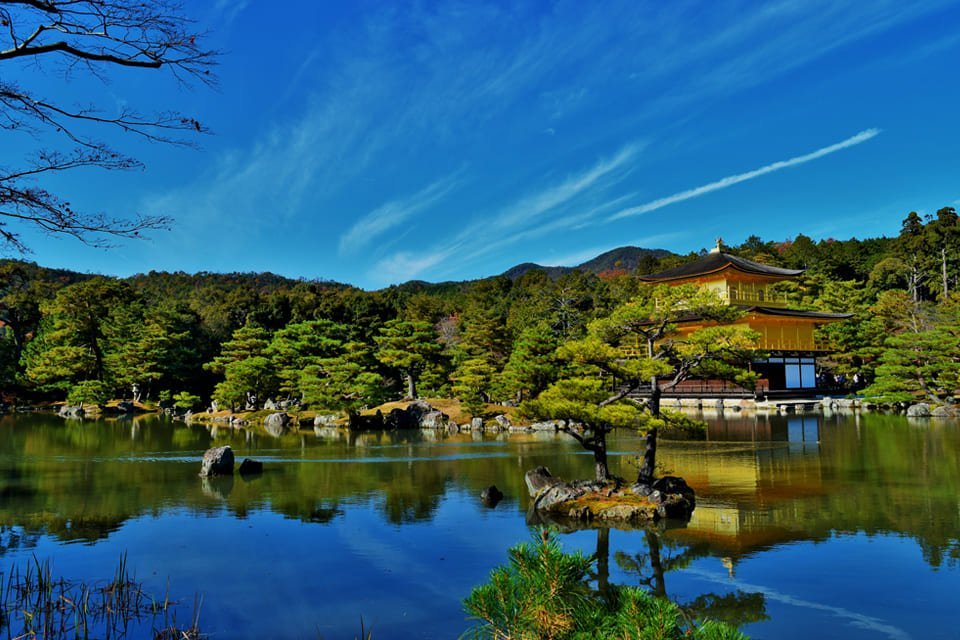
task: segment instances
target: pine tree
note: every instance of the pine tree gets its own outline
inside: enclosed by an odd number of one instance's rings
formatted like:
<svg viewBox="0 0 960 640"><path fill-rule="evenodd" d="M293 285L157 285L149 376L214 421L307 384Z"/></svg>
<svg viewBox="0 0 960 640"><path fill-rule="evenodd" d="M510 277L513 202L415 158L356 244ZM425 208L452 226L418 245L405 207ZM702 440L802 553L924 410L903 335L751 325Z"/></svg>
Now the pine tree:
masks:
<svg viewBox="0 0 960 640"><path fill-rule="evenodd" d="M218 403L232 408L245 407L255 408L261 399L276 391L278 383L272 363L266 355L270 340L270 333L265 329L255 325L248 324L234 331L232 339L223 344L221 355L203 367L225 378L215 386L214 398Z"/></svg>
<svg viewBox="0 0 960 640"><path fill-rule="evenodd" d="M289 397L302 396L301 380L302 372L308 368L318 364L321 360L334 356L340 349L347 333L347 327L324 319L290 324L275 333L266 351L274 366L279 383L279 392Z"/></svg>
<svg viewBox="0 0 960 640"><path fill-rule="evenodd" d="M559 339L555 332L544 322L527 329L520 335L515 343L509 359L501 375L500 384L504 391L521 401L528 397L535 397L554 381L560 372L560 366L555 357L556 350L559 345Z"/></svg>
<svg viewBox="0 0 960 640"><path fill-rule="evenodd" d="M44 317L39 335L29 345L25 354L26 378L41 389L67 389L84 380L95 380L105 384L109 390L115 385L115 371L111 369L112 350L116 347L116 341L111 345L109 325L134 320L140 312L139 302L133 290L124 283L101 276L60 289L53 300L45 302L41 307Z"/></svg>
<svg viewBox="0 0 960 640"><path fill-rule="evenodd" d="M406 321L395 319L386 323L375 340L379 348L376 356L379 361L388 366L396 369L407 379L407 397L413 399L417 398L416 383L422 371L438 359L441 349L433 326L425 322Z"/></svg>
<svg viewBox="0 0 960 640"><path fill-rule="evenodd" d="M921 396L937 404L960 389L960 296L954 294L930 316L913 319L913 314L905 314L907 318L899 322L904 329L887 337L875 374L875 381L863 391L865 395L878 397L889 402L911 402Z"/></svg>
<svg viewBox="0 0 960 640"><path fill-rule="evenodd" d="M373 352L369 346L361 342L346 342L339 345L335 354L307 366L302 373L299 383L303 391L304 401L325 409L345 412L349 415L371 404L377 404L384 399L383 377L376 371L376 362Z"/></svg>
<svg viewBox="0 0 960 640"><path fill-rule="evenodd" d="M695 316L706 319L730 321L739 314L737 310L721 303L714 293L691 286L659 286L648 288L642 296L617 308L607 317L590 323L586 338L565 343L557 351L558 358L567 362L569 367L561 377L536 398L521 405L524 413L536 417L562 420L583 425L581 434L566 425L563 429L594 455L596 479L603 482L609 479L606 436L616 426L648 430L648 444L637 481L648 483L653 480L657 428L666 424L658 403L662 387L670 388L695 375L738 380L741 384L750 385L753 377L739 365L750 357L759 335L743 326L729 325L710 326L685 335L678 334L676 321L681 317ZM643 409L627 397L649 383L650 396Z"/></svg>
<svg viewBox="0 0 960 640"><path fill-rule="evenodd" d="M461 403L471 416L476 417L482 414L488 400L487 391L490 387L496 371L485 357L475 356L466 359L458 366L453 376L454 383L452 390Z"/></svg>

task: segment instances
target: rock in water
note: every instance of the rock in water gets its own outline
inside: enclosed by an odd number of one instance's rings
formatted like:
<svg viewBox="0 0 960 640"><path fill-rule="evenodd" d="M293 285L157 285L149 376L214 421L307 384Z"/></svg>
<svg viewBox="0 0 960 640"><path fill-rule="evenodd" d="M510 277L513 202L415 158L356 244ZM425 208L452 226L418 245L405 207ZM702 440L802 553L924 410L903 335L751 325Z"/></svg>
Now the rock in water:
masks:
<svg viewBox="0 0 960 640"><path fill-rule="evenodd" d="M918 403L908 407L906 411L907 417L930 417L931 413L929 404L925 403Z"/></svg>
<svg viewBox="0 0 960 640"><path fill-rule="evenodd" d="M83 408L79 406L74 406L64 405L59 409L58 416L65 418L81 418L86 414Z"/></svg>
<svg viewBox="0 0 960 640"><path fill-rule="evenodd" d="M495 485L491 485L483 490L480 495L481 501L487 506L494 507L503 499L504 495Z"/></svg>
<svg viewBox="0 0 960 640"><path fill-rule="evenodd" d="M233 475L234 459L234 455L230 446L215 447L207 450L204 454L202 461L200 476L205 477L227 475Z"/></svg>
<svg viewBox="0 0 960 640"><path fill-rule="evenodd" d="M263 472L263 466L262 462L247 458L245 458L241 463L238 470L241 475L248 475L259 474Z"/></svg>
<svg viewBox="0 0 960 640"><path fill-rule="evenodd" d="M267 416L264 421L264 427L267 432L273 436L278 437L284 434L291 419L286 413L279 412L277 413L273 413Z"/></svg>
<svg viewBox="0 0 960 640"><path fill-rule="evenodd" d="M528 490L533 500L533 509L554 516L585 521L618 521L635 523L653 521L663 518L689 519L690 515L695 507L695 494L682 478L663 477L649 485L640 483L624 487L617 479L604 483L591 480L582 480L566 482L552 475L544 466L526 472L525 478Z"/></svg>

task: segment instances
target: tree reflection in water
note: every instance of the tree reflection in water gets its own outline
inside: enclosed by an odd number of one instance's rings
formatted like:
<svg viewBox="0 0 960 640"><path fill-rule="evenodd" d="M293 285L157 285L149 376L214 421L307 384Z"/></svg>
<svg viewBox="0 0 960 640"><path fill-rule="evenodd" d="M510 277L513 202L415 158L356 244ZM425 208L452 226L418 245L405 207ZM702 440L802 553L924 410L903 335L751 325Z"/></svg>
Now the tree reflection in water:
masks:
<svg viewBox="0 0 960 640"><path fill-rule="evenodd" d="M661 532L653 527L643 531L648 553L629 555L621 551L616 552L615 560L620 569L637 577L640 584L659 597L668 598L665 576L668 572L688 568L695 559L712 556L709 544L683 545L672 544L661 538ZM689 617L698 620L709 619L727 623L738 628L751 623L768 620L764 593L737 590L726 594L714 593L703 594L691 601L673 600ZM598 530L598 553L601 547L600 538L602 533ZM603 547L609 550L609 540L603 542ZM608 530L604 537L610 536Z"/></svg>
<svg viewBox="0 0 960 640"><path fill-rule="evenodd" d="M670 600L679 607L690 622L711 619L739 628L747 624L768 620L764 593L737 590L727 593L704 593L689 601L674 600L667 594L666 573L687 568L696 560L712 556L710 543L685 544L667 540L662 533L668 528L686 527L685 523L660 521L660 523L634 527L617 526L626 535L643 536L646 546L646 553L628 554L622 551L615 551L614 559L620 570L637 578L639 586L646 588L655 596ZM564 533L593 528L596 532L595 571L592 577L599 592L605 595L610 589L610 527L593 526L570 520L546 519L540 514L530 511L528 515L528 524L536 523L554 527Z"/></svg>

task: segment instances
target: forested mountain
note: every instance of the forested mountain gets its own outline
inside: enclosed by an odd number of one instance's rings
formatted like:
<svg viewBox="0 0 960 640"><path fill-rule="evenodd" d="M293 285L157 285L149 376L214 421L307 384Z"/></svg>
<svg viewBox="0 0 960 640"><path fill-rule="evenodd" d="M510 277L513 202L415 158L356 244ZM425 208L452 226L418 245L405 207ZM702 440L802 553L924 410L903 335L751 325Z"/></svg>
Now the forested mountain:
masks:
<svg viewBox="0 0 960 640"><path fill-rule="evenodd" d="M572 271L577 270L597 275L605 272L618 271L625 273L646 273L648 267L652 267L658 264L660 259L670 256L671 252L660 249L647 249L631 246L624 246L603 253L585 262L573 267L565 266L543 266L533 263L523 263L510 268L502 274L514 280L532 270L543 270L550 278L555 279Z"/></svg>
<svg viewBox="0 0 960 640"><path fill-rule="evenodd" d="M273 274L149 273L121 279L47 269L29 262L0 260L0 390L26 398L117 397L187 394L238 406L255 397L289 397L344 411L409 392L454 395L475 408L483 401L535 397L568 369L557 358L557 347L586 336L590 327L650 294L636 276L676 266L697 257L624 246L562 273L523 264L499 276L466 282L425 283L418 280L372 292L329 281L294 280ZM819 337L837 352L822 364L834 372L893 378L906 382L883 388L883 393L941 398L954 392L960 357L960 316L956 305L960 274L960 225L953 207L925 217L910 212L898 237L815 241L802 235L781 242L752 237L727 252L775 266L807 270L800 279L781 285L795 307L855 314L851 321L824 326ZM934 371L913 371L907 351L937 363Z"/></svg>

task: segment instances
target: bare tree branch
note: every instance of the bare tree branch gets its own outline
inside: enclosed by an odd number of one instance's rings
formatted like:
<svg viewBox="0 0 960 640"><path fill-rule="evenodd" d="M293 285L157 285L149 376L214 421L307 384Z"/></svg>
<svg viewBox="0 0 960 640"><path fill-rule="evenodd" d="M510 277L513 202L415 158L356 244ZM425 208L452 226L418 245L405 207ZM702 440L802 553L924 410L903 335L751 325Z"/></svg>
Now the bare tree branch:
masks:
<svg viewBox="0 0 960 640"><path fill-rule="evenodd" d="M139 237L143 231L167 228L172 220L165 216L133 214L129 219L77 212L63 199L37 185L45 175L82 168L125 170L143 167L139 161L115 150L98 136L112 131L164 144L194 146L191 138L209 130L195 118L170 111L145 116L130 108L112 114L93 106L65 105L41 96L11 79L15 75L6 73L0 83L0 132L5 136L27 134L47 146L27 157L23 167L0 167L0 221L0 245L21 252L27 251L16 228L31 224L48 233L69 235L93 246L110 246L109 239ZM216 83L211 71L219 53L201 46L205 35L194 31L178 3L163 0L0 0L0 65L48 59L62 62L65 78L76 69L106 82L110 69L166 69L181 84L194 79L208 86Z"/></svg>

